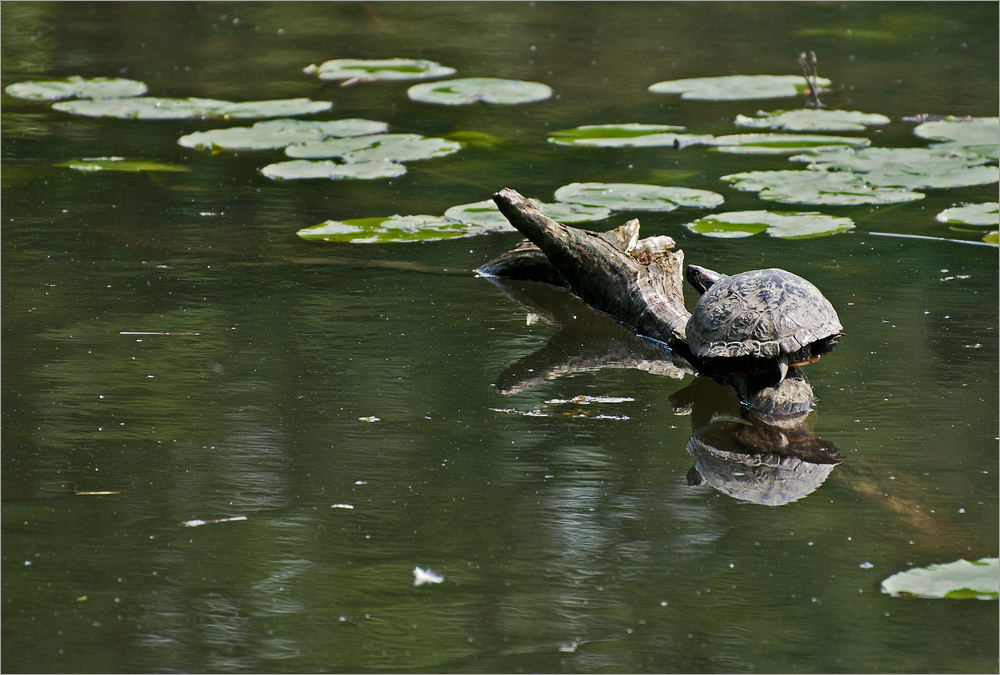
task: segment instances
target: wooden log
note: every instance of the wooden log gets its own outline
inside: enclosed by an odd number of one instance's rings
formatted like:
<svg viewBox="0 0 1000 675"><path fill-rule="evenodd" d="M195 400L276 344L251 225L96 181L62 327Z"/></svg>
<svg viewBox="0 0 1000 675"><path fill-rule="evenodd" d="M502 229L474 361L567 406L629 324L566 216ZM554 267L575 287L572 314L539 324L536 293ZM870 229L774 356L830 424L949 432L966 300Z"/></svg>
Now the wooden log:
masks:
<svg viewBox="0 0 1000 675"><path fill-rule="evenodd" d="M502 214L541 251L574 293L596 309L612 316L643 336L664 342L688 356L685 329L690 314L683 306L683 251L673 251L674 240L661 236L638 240L639 221L631 221L608 236L560 224L547 216L531 201L512 189L506 188L492 197Z"/></svg>

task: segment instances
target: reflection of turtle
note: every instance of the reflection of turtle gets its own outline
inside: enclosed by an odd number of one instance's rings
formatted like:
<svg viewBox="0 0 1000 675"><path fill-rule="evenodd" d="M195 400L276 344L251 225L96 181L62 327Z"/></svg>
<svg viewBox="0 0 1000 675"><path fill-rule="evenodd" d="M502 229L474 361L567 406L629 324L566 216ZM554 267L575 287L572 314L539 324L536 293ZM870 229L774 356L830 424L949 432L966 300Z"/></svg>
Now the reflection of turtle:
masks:
<svg viewBox="0 0 1000 675"><path fill-rule="evenodd" d="M688 476L689 483L697 485L702 479L718 490L737 499L767 506L779 506L801 499L818 488L842 459L835 451L825 463L812 463L796 457L772 452L760 454L747 454L719 449L708 444L696 437L690 437L686 448L696 464Z"/></svg>
<svg viewBox="0 0 1000 675"><path fill-rule="evenodd" d="M745 272L731 277L691 265L686 272L688 280L702 295L686 327L687 342L692 352L705 361L706 370L744 375L777 370L783 380L789 366L811 363L834 348L842 334L842 326L832 305L813 284L794 274L775 268Z"/></svg>

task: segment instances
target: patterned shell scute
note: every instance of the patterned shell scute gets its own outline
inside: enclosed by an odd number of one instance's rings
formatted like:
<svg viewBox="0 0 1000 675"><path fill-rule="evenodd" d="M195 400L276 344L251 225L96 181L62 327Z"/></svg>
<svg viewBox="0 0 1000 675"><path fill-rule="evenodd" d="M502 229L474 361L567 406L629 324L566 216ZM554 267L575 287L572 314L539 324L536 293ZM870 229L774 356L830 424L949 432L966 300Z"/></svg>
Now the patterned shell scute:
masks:
<svg viewBox="0 0 1000 675"><path fill-rule="evenodd" d="M688 343L694 353L703 358L736 357L776 358L781 354L791 353L811 343L842 332L842 327L834 308L815 286L801 277L780 269L772 268L741 273L716 283L701 297L686 327Z"/></svg>

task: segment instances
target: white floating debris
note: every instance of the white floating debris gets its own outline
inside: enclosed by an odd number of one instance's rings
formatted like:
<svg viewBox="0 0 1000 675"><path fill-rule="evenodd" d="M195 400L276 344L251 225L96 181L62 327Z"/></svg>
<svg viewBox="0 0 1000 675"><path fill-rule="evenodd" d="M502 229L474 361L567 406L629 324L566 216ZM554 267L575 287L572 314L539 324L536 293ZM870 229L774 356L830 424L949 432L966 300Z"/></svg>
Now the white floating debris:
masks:
<svg viewBox="0 0 1000 675"><path fill-rule="evenodd" d="M358 421L369 422L375 422L380 421L380 418L379 418L375 416L369 416L367 417L362 417L358 418L360 420Z"/></svg>
<svg viewBox="0 0 1000 675"><path fill-rule="evenodd" d="M180 525L188 527L195 527L207 524L212 524L236 521L243 521L247 520L247 516L239 516L235 517L204 521L198 519L181 522Z"/></svg>
<svg viewBox="0 0 1000 675"><path fill-rule="evenodd" d="M431 569L425 570L418 566L413 569L413 572L415 577L414 584L416 587L426 583L441 583L444 581L444 577L437 575Z"/></svg>
<svg viewBox="0 0 1000 675"><path fill-rule="evenodd" d="M336 508L352 510L354 509L354 506L350 504L342 503L331 504L331 508Z"/></svg>
<svg viewBox="0 0 1000 675"><path fill-rule="evenodd" d="M571 399L557 399L547 400L546 403L553 404L564 404L571 403L580 404L603 403L613 403L632 402L635 398L627 397L593 396L583 395L579 395Z"/></svg>
<svg viewBox="0 0 1000 675"><path fill-rule="evenodd" d="M872 563L868 561L865 561L861 563L860 562L859 567L863 569L870 569L874 567Z"/></svg>

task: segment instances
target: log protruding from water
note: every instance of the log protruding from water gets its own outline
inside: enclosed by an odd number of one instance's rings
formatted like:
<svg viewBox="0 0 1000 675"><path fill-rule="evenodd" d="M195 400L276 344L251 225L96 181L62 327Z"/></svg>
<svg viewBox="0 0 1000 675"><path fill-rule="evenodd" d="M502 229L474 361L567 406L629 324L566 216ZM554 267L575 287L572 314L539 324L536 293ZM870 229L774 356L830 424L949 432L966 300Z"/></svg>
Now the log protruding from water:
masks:
<svg viewBox="0 0 1000 675"><path fill-rule="evenodd" d="M563 225L545 215L536 204L508 187L493 196L502 214L541 252L570 289L594 308L612 316L643 336L662 341L686 352L685 327L690 315L683 304L683 252L675 249L671 237L660 236L638 239L639 222L633 220L611 232L600 234ZM522 243L513 252L535 265L537 274L542 261L535 251ZM479 271L490 274L489 264Z"/></svg>

